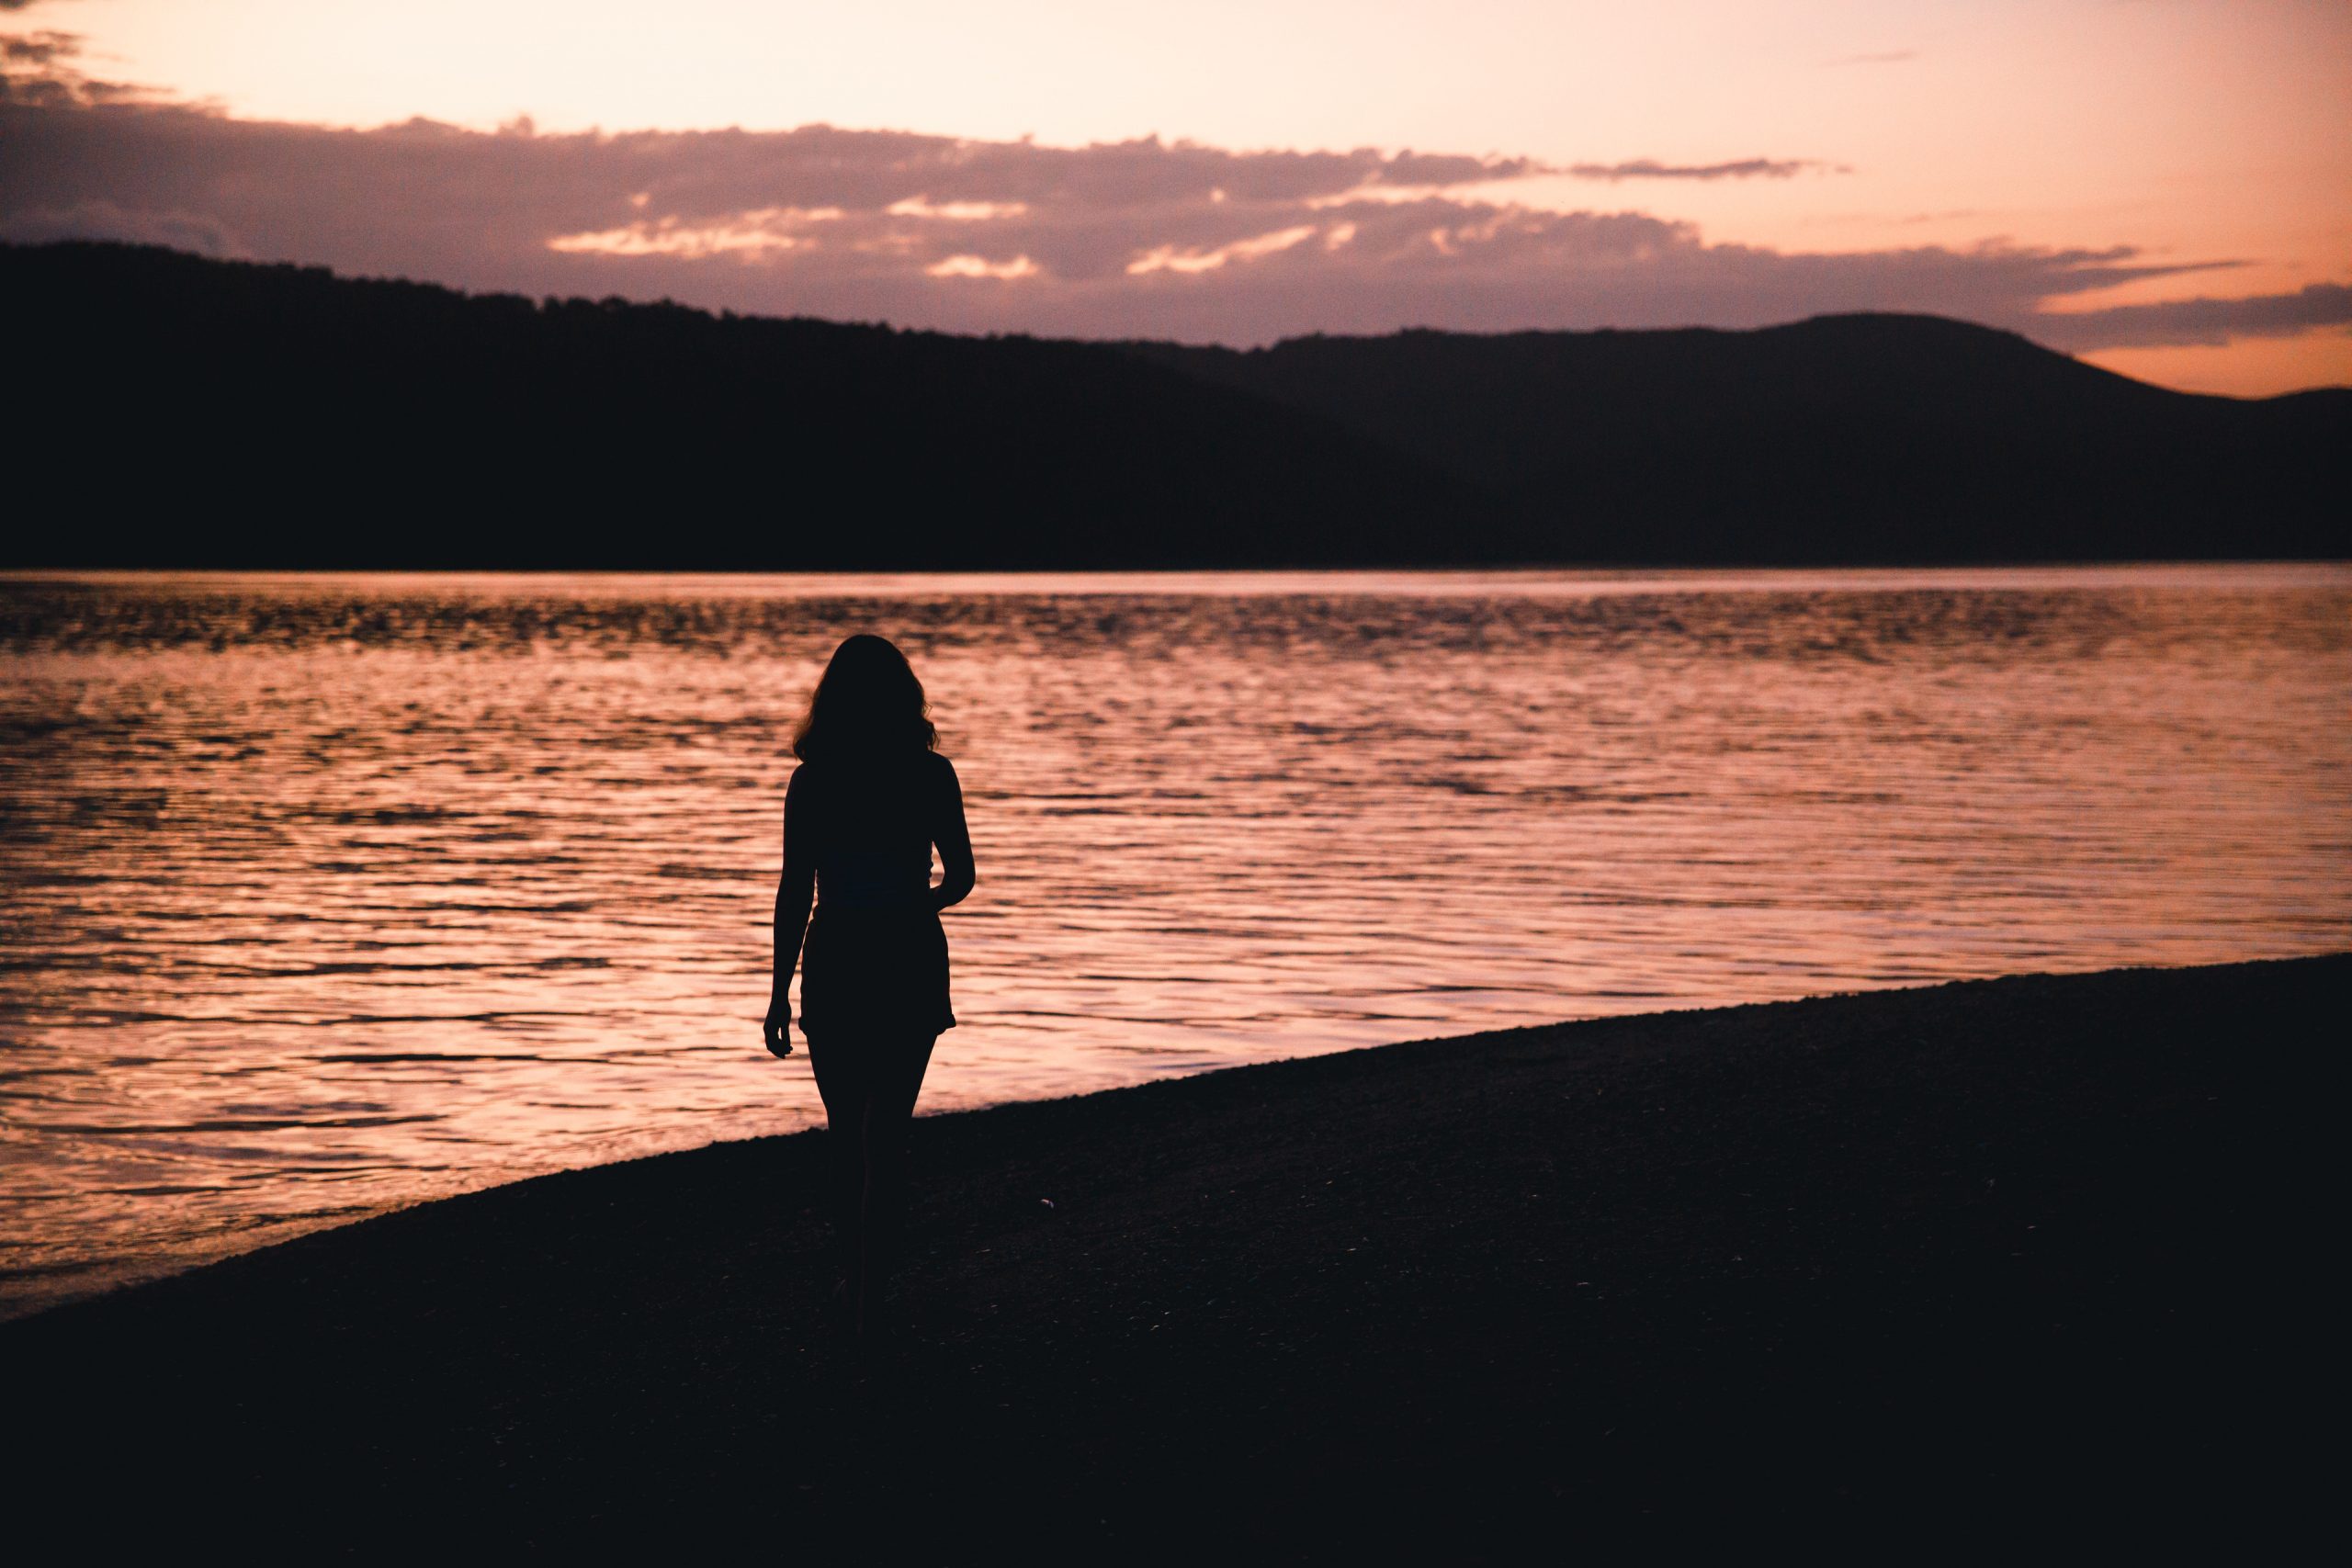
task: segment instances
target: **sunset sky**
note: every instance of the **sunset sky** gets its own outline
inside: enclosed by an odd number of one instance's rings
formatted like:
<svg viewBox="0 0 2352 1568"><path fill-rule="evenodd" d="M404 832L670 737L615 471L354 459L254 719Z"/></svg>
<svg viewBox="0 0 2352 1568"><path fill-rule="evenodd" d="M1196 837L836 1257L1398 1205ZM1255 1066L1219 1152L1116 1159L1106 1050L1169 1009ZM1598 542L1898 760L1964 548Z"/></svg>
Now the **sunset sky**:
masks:
<svg viewBox="0 0 2352 1568"><path fill-rule="evenodd" d="M965 330L1256 343L1308 331L1758 324L1843 309L1926 310L2009 327L2118 370L2187 389L2255 394L2352 381L2352 4L2325 0L1653 0L1640 6L1496 0L1206 0L1149 8L1062 0L799 6L763 0L0 0L0 238L103 236L536 294L605 294Z"/></svg>

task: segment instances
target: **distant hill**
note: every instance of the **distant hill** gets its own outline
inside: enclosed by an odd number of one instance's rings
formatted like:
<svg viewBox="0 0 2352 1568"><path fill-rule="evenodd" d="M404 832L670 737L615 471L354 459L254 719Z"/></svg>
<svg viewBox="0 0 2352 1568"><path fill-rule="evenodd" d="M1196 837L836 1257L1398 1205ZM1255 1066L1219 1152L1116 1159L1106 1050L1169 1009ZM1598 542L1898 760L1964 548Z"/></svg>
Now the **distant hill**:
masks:
<svg viewBox="0 0 2352 1568"><path fill-rule="evenodd" d="M340 279L322 270L215 262L158 249L79 243L0 250L16 385L10 443L62 487L66 505L8 528L0 557L14 564L356 567L923 568L1096 567L1465 559L1487 542L1463 486L1429 465L1322 419L1098 346L1021 338L979 339L811 321L721 317L673 305L466 296L436 286Z"/></svg>
<svg viewBox="0 0 2352 1568"><path fill-rule="evenodd" d="M1928 316L1844 315L1765 329L1465 334L1415 331L1377 338L1304 338L1250 352L1142 343L1121 345L1134 355L1334 421L1494 491L1509 508L1550 525L1549 536L1589 558L1632 560L1791 562L2343 556L2352 547L2352 389L2248 400L2175 393L2097 368L2003 332Z"/></svg>
<svg viewBox="0 0 2352 1568"><path fill-rule="evenodd" d="M718 316L669 304L529 300L110 244L0 246L0 287L10 305L17 494L57 494L56 507L16 506L0 564L93 566L955 568L1355 565L1560 561L1885 561L2345 555L2352 468L2352 391L2249 401L2177 395L2101 372L2007 334L1928 317L1842 316L1767 330L1306 338L1256 351L956 336L809 321Z"/></svg>

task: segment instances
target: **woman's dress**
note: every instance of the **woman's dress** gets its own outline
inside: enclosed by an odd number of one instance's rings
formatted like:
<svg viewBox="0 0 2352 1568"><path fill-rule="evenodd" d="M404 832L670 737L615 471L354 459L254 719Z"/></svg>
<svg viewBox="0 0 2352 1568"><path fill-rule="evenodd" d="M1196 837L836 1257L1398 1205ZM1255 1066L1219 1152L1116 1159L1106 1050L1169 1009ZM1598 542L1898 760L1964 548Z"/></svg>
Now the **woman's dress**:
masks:
<svg viewBox="0 0 2352 1568"><path fill-rule="evenodd" d="M878 759L832 758L803 762L794 775L787 812L788 855L807 854L815 871L816 902L801 953L800 1028L811 1039L857 1036L929 1039L956 1025L950 999L948 949L931 888L932 852L944 811L956 801L953 769L945 759L927 750Z"/></svg>

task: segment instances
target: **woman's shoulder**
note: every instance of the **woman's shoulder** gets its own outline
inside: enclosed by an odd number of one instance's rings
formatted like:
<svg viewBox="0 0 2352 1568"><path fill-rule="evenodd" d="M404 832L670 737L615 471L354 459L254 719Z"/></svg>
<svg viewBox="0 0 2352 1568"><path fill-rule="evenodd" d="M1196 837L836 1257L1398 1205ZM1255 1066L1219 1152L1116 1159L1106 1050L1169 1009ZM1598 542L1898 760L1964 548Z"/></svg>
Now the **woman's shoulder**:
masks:
<svg viewBox="0 0 2352 1568"><path fill-rule="evenodd" d="M787 779L787 795L832 789L836 774L843 775L841 788L854 794L864 786L892 787L893 780L904 780L911 776L933 787L955 786L958 778L954 765L945 755L926 750L915 759L910 773L905 761L888 758L836 759L830 763L812 759L798 761Z"/></svg>

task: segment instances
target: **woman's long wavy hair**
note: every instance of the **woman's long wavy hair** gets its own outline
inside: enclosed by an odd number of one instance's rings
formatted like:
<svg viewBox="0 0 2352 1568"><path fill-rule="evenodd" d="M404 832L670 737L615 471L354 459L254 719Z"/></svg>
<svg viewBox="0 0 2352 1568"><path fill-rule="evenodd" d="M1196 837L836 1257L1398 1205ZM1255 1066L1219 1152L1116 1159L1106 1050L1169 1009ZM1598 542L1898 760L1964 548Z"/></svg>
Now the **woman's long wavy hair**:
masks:
<svg viewBox="0 0 2352 1568"><path fill-rule="evenodd" d="M936 749L937 738L922 687L904 655L888 638L861 633L845 639L832 655L793 739L793 752L803 761L848 755L870 756Z"/></svg>

